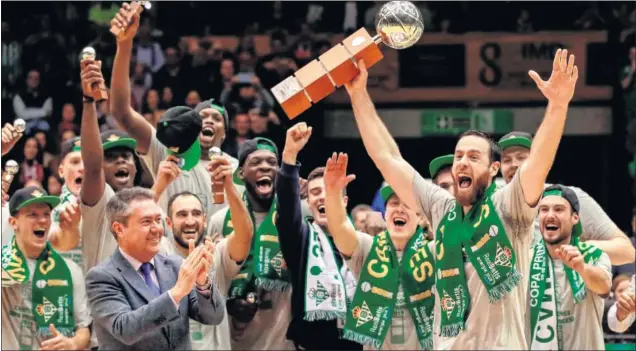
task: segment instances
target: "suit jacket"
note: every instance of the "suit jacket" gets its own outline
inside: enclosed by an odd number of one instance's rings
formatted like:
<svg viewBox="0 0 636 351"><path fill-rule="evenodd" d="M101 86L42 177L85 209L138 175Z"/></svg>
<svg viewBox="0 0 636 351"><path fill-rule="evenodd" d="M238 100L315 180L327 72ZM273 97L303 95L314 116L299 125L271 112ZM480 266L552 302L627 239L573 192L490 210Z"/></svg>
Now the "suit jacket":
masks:
<svg viewBox="0 0 636 351"><path fill-rule="evenodd" d="M114 254L107 260L91 269L86 276L87 293L94 323L94 328L100 349L133 350L184 350L191 349L189 330L189 317L205 325L219 325L224 317L225 301L212 284L210 297L205 297L194 288L189 295L180 301L178 311L168 292L176 282L182 261L180 257L157 254L154 258L157 277L162 294L155 299L141 276L123 256L119 250L115 250Z"/></svg>

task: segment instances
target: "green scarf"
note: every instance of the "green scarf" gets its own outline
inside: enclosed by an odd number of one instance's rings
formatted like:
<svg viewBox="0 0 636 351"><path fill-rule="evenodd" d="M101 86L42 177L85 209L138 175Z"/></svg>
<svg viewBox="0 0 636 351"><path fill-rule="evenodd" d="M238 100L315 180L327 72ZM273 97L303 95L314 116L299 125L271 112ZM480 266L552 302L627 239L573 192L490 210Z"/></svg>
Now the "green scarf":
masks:
<svg viewBox="0 0 636 351"><path fill-rule="evenodd" d="M73 336L75 328L73 297L73 286L71 273L64 259L53 249L49 242L36 261L36 268L32 282L32 303L33 315L38 329L37 335L47 337L52 336L48 324L54 324L56 329L67 336ZM30 273L26 258L17 245L14 235L9 245L2 246L2 288L28 282Z"/></svg>
<svg viewBox="0 0 636 351"><path fill-rule="evenodd" d="M435 282L434 275L434 259L428 247L428 243L420 228L408 241L401 261L399 260L394 246L387 230L375 236L367 258L363 266L353 300L345 323L344 338L360 343L372 345L376 348L380 348L390 327L397 299L400 283L403 289L406 304L416 328L419 342L423 349L428 350L432 349L433 314L435 301L432 289Z"/></svg>
<svg viewBox="0 0 636 351"><path fill-rule="evenodd" d="M441 316L441 330L440 335L444 337L452 337L458 335L460 331L465 329L466 313L470 304L470 296L466 282L462 250L466 254L487 290L490 302L494 303L504 297L506 293L511 292L522 278L515 267L516 257L501 221L492 202L492 196L496 189L496 184L492 183L478 202L474 204L469 212L464 217L461 204L455 202L452 207L439 224L436 235L437 267L436 288L440 298Z"/></svg>
<svg viewBox="0 0 636 351"><path fill-rule="evenodd" d="M241 268L238 275L234 278L230 287L229 299L237 297L243 297L255 287L259 287L268 291L284 291L290 286L288 271L280 248L277 229L275 224L276 216L276 198L274 198L268 214L266 218L256 230L253 236L250 253ZM225 219L222 232L224 237L230 235L233 231L233 225L231 219L231 213L228 209ZM252 218L253 223L256 223L254 219L253 212L247 198L247 192L243 192L243 200Z"/></svg>
<svg viewBox="0 0 636 351"><path fill-rule="evenodd" d="M530 300L531 350L563 350L562 332L558 320L558 303L556 293L556 284L552 258L549 256L545 242L541 241L534 249L530 272ZM584 282L579 274L564 264L563 266L572 291L574 303L577 304L586 298L587 292ZM571 245L577 247L583 256L586 264L596 264L602 254L601 250L594 246L581 242L578 236L573 234L571 238ZM538 330L546 331L539 335Z"/></svg>

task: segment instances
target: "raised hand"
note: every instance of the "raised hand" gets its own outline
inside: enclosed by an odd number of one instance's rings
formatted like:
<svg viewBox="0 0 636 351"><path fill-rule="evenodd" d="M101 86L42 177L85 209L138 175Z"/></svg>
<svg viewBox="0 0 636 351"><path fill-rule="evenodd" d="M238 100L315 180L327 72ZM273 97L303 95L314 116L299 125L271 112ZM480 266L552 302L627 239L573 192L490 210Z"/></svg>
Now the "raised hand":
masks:
<svg viewBox="0 0 636 351"><path fill-rule="evenodd" d="M568 49L558 49L553 62L553 69L548 81L543 81L540 77L538 73L533 70L529 71L529 75L535 82L538 88L549 101L551 103L559 105L567 105L572 98L575 90L575 86L578 78L578 68L574 64L575 59L574 55L570 55L568 60Z"/></svg>
<svg viewBox="0 0 636 351"><path fill-rule="evenodd" d="M206 167L207 171L211 178L212 183L222 181L225 188L232 187L234 186L233 181L233 172L232 165L230 159L226 156L220 156L216 155L208 163Z"/></svg>
<svg viewBox="0 0 636 351"><path fill-rule="evenodd" d="M101 61L87 60L81 60L81 67L82 67L80 76L82 89L85 96L92 96L92 89L91 87L95 84L100 84L104 82L104 79L101 71L102 63Z"/></svg>
<svg viewBox="0 0 636 351"><path fill-rule="evenodd" d="M175 180L181 175L181 170L178 164L179 161L177 157L173 155L169 155L165 160L161 161L159 166L157 174L157 182L165 183L166 186L170 184Z"/></svg>
<svg viewBox="0 0 636 351"><path fill-rule="evenodd" d="M326 191L342 191L351 182L357 177L353 174L347 175L346 171L348 163L348 155L345 153L338 154L334 152L331 158L328 159L324 175L324 180Z"/></svg>
<svg viewBox="0 0 636 351"><path fill-rule="evenodd" d="M132 11L129 3L123 3L123 4L119 11L114 18L110 21L111 26L115 26L125 30L125 34L117 38L118 43L131 43L135 36L139 26L140 20L140 16L138 13L134 13L130 22L127 21L127 19L131 11ZM126 29L126 25L128 28Z"/></svg>
<svg viewBox="0 0 636 351"><path fill-rule="evenodd" d="M73 231L79 229L79 223L81 219L81 210L78 202L73 202L75 203L68 204L65 208L60 214L59 219L59 224L60 228L64 231Z"/></svg>
<svg viewBox="0 0 636 351"><path fill-rule="evenodd" d="M2 128L1 133L1 150L2 156L6 155L15 145L20 138L22 137L23 133L18 132L14 126L10 123L6 123L4 127Z"/></svg>
<svg viewBox="0 0 636 351"><path fill-rule="evenodd" d="M345 84L345 88L350 95L355 92L362 91L366 91L367 85L368 76L368 72L365 64L363 60L358 61L359 74L350 82Z"/></svg>
<svg viewBox="0 0 636 351"><path fill-rule="evenodd" d="M312 127L308 127L305 122L301 122L296 124L287 130L285 146L284 149L284 153L298 154L304 147L307 143L311 135L312 131Z"/></svg>
<svg viewBox="0 0 636 351"><path fill-rule="evenodd" d="M556 253L563 262L566 265L570 268L579 273L583 272L585 264L583 255L580 252L578 248L570 245L562 245L561 247L556 249Z"/></svg>
<svg viewBox="0 0 636 351"><path fill-rule="evenodd" d="M77 346L72 338L69 338L65 336L58 331L56 329L54 325L50 324L49 328L53 336L53 338L46 340L42 342L40 350L73 350L77 349Z"/></svg>
<svg viewBox="0 0 636 351"><path fill-rule="evenodd" d="M202 247L203 255L199 267L199 269L196 281L197 285L204 286L208 284L209 280L209 273L214 261L215 246L212 240L206 237L205 243Z"/></svg>

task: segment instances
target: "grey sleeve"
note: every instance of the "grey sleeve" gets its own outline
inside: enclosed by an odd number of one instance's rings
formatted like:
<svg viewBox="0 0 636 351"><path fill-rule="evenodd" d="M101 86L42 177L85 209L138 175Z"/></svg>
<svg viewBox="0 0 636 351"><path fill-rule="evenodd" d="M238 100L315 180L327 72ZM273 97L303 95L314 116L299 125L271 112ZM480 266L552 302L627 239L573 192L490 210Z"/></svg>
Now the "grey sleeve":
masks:
<svg viewBox="0 0 636 351"><path fill-rule="evenodd" d="M419 209L429 220L433 228L436 229L441 220L455 200L453 196L447 191L431 182L426 180L417 172L415 172L413 180L413 190L419 205Z"/></svg>
<svg viewBox="0 0 636 351"><path fill-rule="evenodd" d="M517 171L511 182L503 187L501 190L497 190L493 196L493 203L499 210L503 216L503 220L507 221L510 227L518 229L517 233L533 232L529 229L534 227L534 220L537 213L537 207L532 207L526 203L520 179L520 171ZM506 233L510 236L514 233ZM521 230L526 228L530 230Z"/></svg>
<svg viewBox="0 0 636 351"><path fill-rule="evenodd" d="M228 247L228 243L227 239L223 239L216 247L216 249L214 260L214 280L216 287L220 290L221 294L228 291L232 280L240 271L241 265L239 264L230 257Z"/></svg>
<svg viewBox="0 0 636 351"><path fill-rule="evenodd" d="M208 222L208 236L212 236L216 233L222 234L225 217L230 207L226 207L219 210L211 216Z"/></svg>
<svg viewBox="0 0 636 351"><path fill-rule="evenodd" d="M158 171L159 163L167 157L167 151L166 147L161 144L156 137L156 129L152 126L152 135L150 145L147 154L139 154L140 158L145 164L149 170L154 180Z"/></svg>
<svg viewBox="0 0 636 351"><path fill-rule="evenodd" d="M346 262L349 268L353 273L359 279L362 268L371 249L373 242L373 237L370 235L362 232L356 231L357 241L358 239L358 244L351 257L352 258L347 259Z"/></svg>
<svg viewBox="0 0 636 351"><path fill-rule="evenodd" d="M73 303L75 324L76 328L82 328L89 327L92 322L86 290L85 281L82 269L76 264L73 261L65 259L66 262L71 274L73 289Z"/></svg>
<svg viewBox="0 0 636 351"><path fill-rule="evenodd" d="M581 189L577 187L568 187L574 191L578 198L580 207L580 218L583 228L582 238L585 240L611 240L614 234L621 231L605 212L602 208L591 196Z"/></svg>
<svg viewBox="0 0 636 351"><path fill-rule="evenodd" d="M612 267L611 262L609 256L605 253L603 252L599 259L594 265L594 266L602 268L609 278L609 279L611 283L612 277ZM610 285L610 289L611 291L611 287Z"/></svg>

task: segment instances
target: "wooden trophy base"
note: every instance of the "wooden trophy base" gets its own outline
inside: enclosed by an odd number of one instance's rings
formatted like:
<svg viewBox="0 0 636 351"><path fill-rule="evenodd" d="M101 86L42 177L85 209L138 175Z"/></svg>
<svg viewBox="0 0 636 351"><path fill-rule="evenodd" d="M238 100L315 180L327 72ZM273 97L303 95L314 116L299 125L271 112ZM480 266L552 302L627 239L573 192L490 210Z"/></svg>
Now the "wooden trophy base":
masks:
<svg viewBox="0 0 636 351"><path fill-rule="evenodd" d="M383 58L382 54L376 42L365 29L361 28L318 58L312 61L272 88L271 91L289 118L293 119L330 94L337 88L353 80L359 72L357 65L358 60L364 60L366 67L370 68Z"/></svg>

